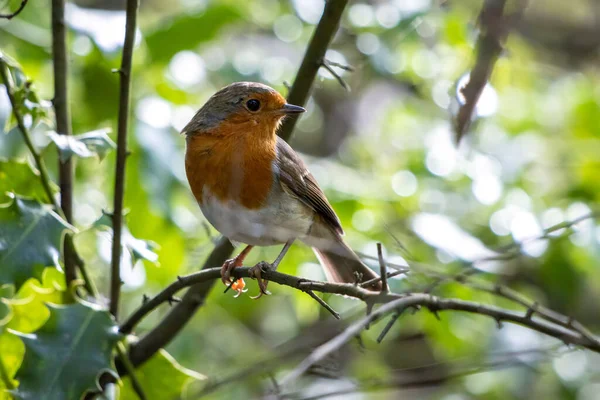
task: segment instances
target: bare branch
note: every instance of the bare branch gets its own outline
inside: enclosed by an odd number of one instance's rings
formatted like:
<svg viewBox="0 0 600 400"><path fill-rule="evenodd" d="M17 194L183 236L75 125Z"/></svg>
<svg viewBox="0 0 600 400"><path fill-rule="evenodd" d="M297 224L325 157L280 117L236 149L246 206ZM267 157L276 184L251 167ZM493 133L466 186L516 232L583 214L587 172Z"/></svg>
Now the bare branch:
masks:
<svg viewBox="0 0 600 400"><path fill-rule="evenodd" d="M110 306L110 311L117 319L121 285L120 274L122 224L126 160L127 156L127 135L131 96L130 95L132 62L139 0L127 0L126 13L126 28L123 49L120 78L120 93L117 140L117 151L115 177L113 217L113 231L111 277Z"/></svg>
<svg viewBox="0 0 600 400"><path fill-rule="evenodd" d="M354 336L376 319L393 311L398 313L409 307L426 307L432 312L436 313L447 310L460 311L487 316L498 322L502 321L520 324L529 328L556 338L567 343L581 346L600 353L600 339L593 335L583 334L573 327L573 322L567 327L542 319L533 318L527 311L521 312L503 309L496 306L456 299L444 299L425 293L402 294L373 292L351 284L329 283L309 280L269 270L262 274L263 279L304 291L310 290L353 297L364 301L368 304L384 304L379 309L375 310L348 329L343 341ZM220 277L220 268L207 269L187 276L181 277L156 296L145 303L127 320L120 329L122 333L129 333L141 319L159 305L165 302L179 290L198 283L211 281ZM235 277L250 277L250 268L237 268ZM343 344L336 341L333 347ZM318 361L311 358L310 363Z"/></svg>
<svg viewBox="0 0 600 400"><path fill-rule="evenodd" d="M342 14L349 0L330 0L325 3L323 14L313 34L287 99L289 103L301 106L305 105L314 81L326 52L338 28ZM285 120L279 131L279 136L288 141L292 134L297 121L297 117L290 117Z"/></svg>
<svg viewBox="0 0 600 400"><path fill-rule="evenodd" d="M19 6L14 12L10 13L0 13L0 18L7 19L9 20L15 17L21 13L27 4L29 0L21 0L21 2Z"/></svg>

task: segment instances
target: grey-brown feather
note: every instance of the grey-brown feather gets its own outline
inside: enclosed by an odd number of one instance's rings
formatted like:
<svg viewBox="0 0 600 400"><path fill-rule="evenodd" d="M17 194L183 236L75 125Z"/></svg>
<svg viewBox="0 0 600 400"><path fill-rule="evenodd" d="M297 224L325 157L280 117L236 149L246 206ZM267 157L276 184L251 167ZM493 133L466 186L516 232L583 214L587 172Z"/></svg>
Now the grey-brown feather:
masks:
<svg viewBox="0 0 600 400"><path fill-rule="evenodd" d="M230 115L239 111L243 107L243 103L250 95L269 92L274 93L278 93L273 89L266 85L254 82L236 82L221 89L212 96L209 99L199 110L191 120L184 128L181 133L185 135L201 133L215 128Z"/></svg>
<svg viewBox="0 0 600 400"><path fill-rule="evenodd" d="M303 161L293 149L284 141L280 138L277 139L277 164L279 168L279 177L284 189L292 192L298 199L311 208L330 225L333 230L343 236L343 230L339 219L322 191L313 175L311 174Z"/></svg>

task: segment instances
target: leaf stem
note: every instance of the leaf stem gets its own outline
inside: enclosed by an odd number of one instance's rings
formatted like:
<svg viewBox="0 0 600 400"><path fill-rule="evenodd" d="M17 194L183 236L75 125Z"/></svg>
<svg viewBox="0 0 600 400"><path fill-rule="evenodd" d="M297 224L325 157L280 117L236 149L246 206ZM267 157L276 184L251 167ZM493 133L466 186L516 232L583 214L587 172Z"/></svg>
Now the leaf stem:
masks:
<svg viewBox="0 0 600 400"><path fill-rule="evenodd" d="M117 150L114 195L113 220L113 233L111 275L110 307L110 311L117 319L121 285L120 270L122 225L126 160L127 156L127 133L130 103L131 75L133 53L135 37L137 14L140 0L127 0L126 11L126 29L124 41L121 67L119 71L120 75L120 93L117 138Z"/></svg>

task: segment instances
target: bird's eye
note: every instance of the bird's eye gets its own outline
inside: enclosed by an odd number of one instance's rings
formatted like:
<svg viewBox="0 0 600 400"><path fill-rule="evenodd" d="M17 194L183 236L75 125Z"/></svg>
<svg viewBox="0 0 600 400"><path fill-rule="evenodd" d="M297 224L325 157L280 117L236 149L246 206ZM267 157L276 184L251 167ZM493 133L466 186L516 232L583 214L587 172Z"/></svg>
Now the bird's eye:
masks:
<svg viewBox="0 0 600 400"><path fill-rule="evenodd" d="M251 99L246 102L246 104L247 108L251 111L255 112L256 110L257 112L260 107L260 103L259 100L253 99Z"/></svg>

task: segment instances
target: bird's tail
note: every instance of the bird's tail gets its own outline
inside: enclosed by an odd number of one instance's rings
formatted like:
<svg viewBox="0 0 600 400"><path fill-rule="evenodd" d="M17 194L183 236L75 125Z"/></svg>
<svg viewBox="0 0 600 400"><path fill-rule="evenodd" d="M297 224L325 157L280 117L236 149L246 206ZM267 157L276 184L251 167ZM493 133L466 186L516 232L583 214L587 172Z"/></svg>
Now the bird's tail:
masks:
<svg viewBox="0 0 600 400"><path fill-rule="evenodd" d="M340 237L335 245L325 250L313 247L313 249L326 274L328 281L340 283L348 283L365 282L378 277L376 273L364 264L359 258ZM381 280L371 285L365 288L371 290L381 290Z"/></svg>

